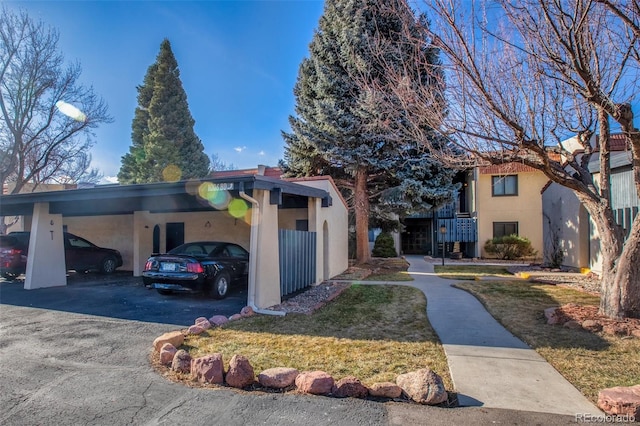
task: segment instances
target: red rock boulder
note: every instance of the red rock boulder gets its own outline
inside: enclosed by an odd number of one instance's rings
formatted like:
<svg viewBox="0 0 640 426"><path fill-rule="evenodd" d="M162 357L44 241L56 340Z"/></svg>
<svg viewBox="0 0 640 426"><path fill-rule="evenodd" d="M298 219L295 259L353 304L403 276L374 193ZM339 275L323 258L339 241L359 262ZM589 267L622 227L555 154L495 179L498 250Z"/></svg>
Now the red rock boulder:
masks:
<svg viewBox="0 0 640 426"><path fill-rule="evenodd" d="M160 351L160 360L161 364L166 365L170 365L172 362L174 357L177 352L177 349L170 343L165 343L162 347Z"/></svg>
<svg viewBox="0 0 640 426"><path fill-rule="evenodd" d="M561 319L559 313L557 312L558 308L556 307L551 307L553 308L548 308L544 310L545 317L547 318L547 324L548 324L552 325L561 323Z"/></svg>
<svg viewBox="0 0 640 426"><path fill-rule="evenodd" d="M327 395L331 392L335 382L332 376L325 372L321 371L312 371L310 372L303 372L298 375L295 380L295 385L300 392L317 395Z"/></svg>
<svg viewBox="0 0 640 426"><path fill-rule="evenodd" d="M191 358L190 354L186 351L181 349L177 351L172 361L171 368L174 371L182 373L188 373L190 372L192 356Z"/></svg>
<svg viewBox="0 0 640 426"><path fill-rule="evenodd" d="M191 325L188 329L188 332L189 334L198 335L204 332L206 330L199 324L195 325Z"/></svg>
<svg viewBox="0 0 640 426"><path fill-rule="evenodd" d="M240 314L243 317L249 317L255 315L255 313L252 307L250 306L246 306L241 309Z"/></svg>
<svg viewBox="0 0 640 426"><path fill-rule="evenodd" d="M350 397L357 398L365 398L368 396L369 392L368 388L361 383L359 379L351 376L348 376L337 381L332 388L332 396L340 398Z"/></svg>
<svg viewBox="0 0 640 426"><path fill-rule="evenodd" d="M165 333L164 334L156 338L153 343L154 348L158 353L162 347L166 343L171 343L174 347L178 348L183 344L184 340L184 336L181 331L175 331L171 332Z"/></svg>
<svg viewBox="0 0 640 426"><path fill-rule="evenodd" d="M222 354L217 353L197 358L191 360L191 377L201 383L224 384L224 370Z"/></svg>
<svg viewBox="0 0 640 426"><path fill-rule="evenodd" d="M599 392L598 399L598 407L610 415L626 415L635 417L636 420L640 419L640 385L637 385L629 387L614 387L605 389Z"/></svg>
<svg viewBox="0 0 640 426"><path fill-rule="evenodd" d="M229 368L225 377L226 383L230 386L242 389L255 383L255 375L254 370L249 361L245 356L236 354L230 359Z"/></svg>
<svg viewBox="0 0 640 426"><path fill-rule="evenodd" d="M395 399L400 397L402 393L402 389L397 385L393 383L389 382L384 382L382 383L374 383L369 389L369 394L374 397L391 398Z"/></svg>
<svg viewBox="0 0 640 426"><path fill-rule="evenodd" d="M262 386L270 388L279 389L285 388L291 386L295 383L295 380L299 373L297 369L285 367L277 367L262 371L258 376L258 381Z"/></svg>
<svg viewBox="0 0 640 426"><path fill-rule="evenodd" d="M222 315L216 315L209 318L209 321L211 325L220 326L225 324L229 321L227 317Z"/></svg>
<svg viewBox="0 0 640 426"><path fill-rule="evenodd" d="M400 375L396 378L396 384L402 388L402 390L409 398L418 403L428 405L436 405L446 401L448 396L441 377L430 369L427 368Z"/></svg>

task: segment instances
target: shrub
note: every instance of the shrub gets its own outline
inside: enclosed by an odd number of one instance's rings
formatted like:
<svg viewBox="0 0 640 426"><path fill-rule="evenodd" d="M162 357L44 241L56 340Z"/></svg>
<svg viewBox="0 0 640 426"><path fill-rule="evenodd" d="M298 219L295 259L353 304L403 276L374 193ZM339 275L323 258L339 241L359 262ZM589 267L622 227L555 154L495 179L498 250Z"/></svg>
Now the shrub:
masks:
<svg viewBox="0 0 640 426"><path fill-rule="evenodd" d="M384 232L379 234L375 241L374 247L372 253L373 257L384 257L382 258L396 257L397 253L395 249L394 242L392 236L388 233Z"/></svg>
<svg viewBox="0 0 640 426"><path fill-rule="evenodd" d="M538 254L533 248L529 239L513 234L507 236L497 237L487 241L484 247L485 251L491 255L495 255L499 258L507 260L512 260L527 257L534 257Z"/></svg>

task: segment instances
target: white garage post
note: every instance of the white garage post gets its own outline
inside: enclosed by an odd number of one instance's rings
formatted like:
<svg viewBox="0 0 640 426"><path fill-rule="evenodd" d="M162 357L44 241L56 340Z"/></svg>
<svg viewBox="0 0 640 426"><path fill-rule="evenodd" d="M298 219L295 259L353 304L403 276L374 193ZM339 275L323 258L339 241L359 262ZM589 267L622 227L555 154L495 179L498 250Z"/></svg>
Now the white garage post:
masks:
<svg viewBox="0 0 640 426"><path fill-rule="evenodd" d="M309 197L308 202L308 231L316 233L316 269L315 284L321 283L325 278L323 272L323 266L325 262L323 247L324 245L324 236L322 230L322 224L318 217L321 209L321 199Z"/></svg>
<svg viewBox="0 0 640 426"><path fill-rule="evenodd" d="M153 224L149 217L150 213L147 211L136 211L133 215L133 276L137 277L141 276L147 259L152 252L153 245L152 241L153 235Z"/></svg>
<svg viewBox="0 0 640 426"><path fill-rule="evenodd" d="M24 288L28 290L47 287L63 286L67 285L63 235L62 214L49 214L49 203L35 203L34 208L31 230Z"/></svg>

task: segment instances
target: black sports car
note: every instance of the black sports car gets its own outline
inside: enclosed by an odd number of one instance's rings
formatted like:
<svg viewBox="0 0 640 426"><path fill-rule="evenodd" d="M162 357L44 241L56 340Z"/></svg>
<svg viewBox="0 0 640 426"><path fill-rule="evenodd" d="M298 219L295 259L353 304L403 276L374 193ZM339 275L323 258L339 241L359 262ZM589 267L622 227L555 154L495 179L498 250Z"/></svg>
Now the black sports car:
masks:
<svg viewBox="0 0 640 426"><path fill-rule="evenodd" d="M239 245L226 242L203 241L187 243L179 246L164 254L152 254L147 261L142 275L144 284L147 288L154 288L161 294L170 294L174 292L201 292L221 300L227 295L230 284L240 282L246 282L248 277L249 253Z"/></svg>

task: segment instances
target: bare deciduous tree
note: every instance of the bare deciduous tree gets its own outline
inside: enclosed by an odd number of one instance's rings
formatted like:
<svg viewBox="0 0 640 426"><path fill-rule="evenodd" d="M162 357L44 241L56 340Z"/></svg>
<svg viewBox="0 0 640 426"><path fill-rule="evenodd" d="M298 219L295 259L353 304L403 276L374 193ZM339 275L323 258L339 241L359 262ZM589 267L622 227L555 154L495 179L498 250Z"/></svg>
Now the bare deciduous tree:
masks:
<svg viewBox="0 0 640 426"><path fill-rule="evenodd" d="M58 33L41 22L35 22L23 11L14 13L5 5L0 11L0 184L13 183L12 193L21 192L27 183L33 188L42 183L77 181L84 178L95 180L98 172L89 169L91 158L88 150L93 145L92 132L99 124L111 121L106 104L89 88L82 86L79 82L81 70L78 64L66 66L62 55L58 50ZM81 112L73 117L61 113L60 101L72 106Z"/></svg>
<svg viewBox="0 0 640 426"><path fill-rule="evenodd" d="M640 195L640 133L634 126L630 101L637 99L639 75L638 48L638 5L635 1L627 8L625 3L612 0L501 0L469 3L452 0L433 0L424 4L432 21L430 27L425 29L433 44L441 49L447 86L444 94L449 106L445 115L430 106L442 95L422 86L402 69L387 67L388 80L383 84L369 79L364 72L359 79L361 86L375 97L379 105L384 105L389 93L393 94L394 103L388 103L389 116L393 116L399 98L403 110L410 119L388 125L387 131L399 140L404 137L419 138L425 123L447 135L454 144L472 159L491 164L519 162L541 171L552 181L571 189L589 212L599 232L603 261L601 312L610 317L640 316L640 216L635 219L626 241L622 229L616 222L612 208L610 188L610 121L619 127L632 153L636 190ZM452 164L461 163L457 153L440 151L433 153ZM587 167L591 158L599 158L600 171L597 182ZM582 148L580 154L560 143L573 135ZM381 58L393 54L383 42L371 40Z"/></svg>

